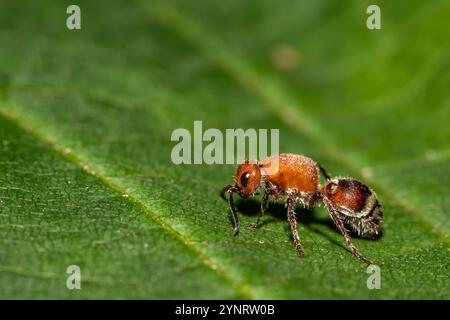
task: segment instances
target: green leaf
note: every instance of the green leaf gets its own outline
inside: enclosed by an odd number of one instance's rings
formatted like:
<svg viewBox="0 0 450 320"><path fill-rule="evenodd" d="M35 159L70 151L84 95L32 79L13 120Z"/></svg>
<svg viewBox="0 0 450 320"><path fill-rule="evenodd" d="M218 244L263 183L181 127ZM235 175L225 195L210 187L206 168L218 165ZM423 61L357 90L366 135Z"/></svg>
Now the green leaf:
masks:
<svg viewBox="0 0 450 320"><path fill-rule="evenodd" d="M449 299L449 197L446 191L450 164L450 100L448 95L450 59L448 42L450 6L446 1L397 3L381 2L382 30L369 31L365 26L367 2L317 1L313 2L236 1L138 1L127 3L104 1L78 1L82 14L82 30L70 31L65 28L66 4L56 1L19 1L0 3L0 169L0 272L1 298L426 298ZM376 190L385 211L385 233L379 241L354 240L356 246L381 267L381 290L368 290L366 268L347 251L343 240L322 207L311 211L298 209L299 231L306 255L302 260L295 255L283 203L272 203L259 229L242 228L240 236L233 238L228 206L218 195L220 188L231 182L234 165L174 165L171 161L171 132L178 127L192 130L194 120L203 120L203 128L280 128L280 151L305 154L320 162L335 175L355 176ZM258 199L237 202L242 225L255 221L259 204ZM81 266L82 290L66 289L66 268L73 264ZM295 58L289 66L280 66L278 58L283 50Z"/></svg>

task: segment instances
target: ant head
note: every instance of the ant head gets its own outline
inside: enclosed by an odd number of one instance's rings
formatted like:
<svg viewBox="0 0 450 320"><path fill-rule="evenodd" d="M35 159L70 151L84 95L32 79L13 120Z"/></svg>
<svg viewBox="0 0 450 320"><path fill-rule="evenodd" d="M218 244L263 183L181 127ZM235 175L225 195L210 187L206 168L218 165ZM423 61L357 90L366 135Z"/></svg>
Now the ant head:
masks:
<svg viewBox="0 0 450 320"><path fill-rule="evenodd" d="M347 208L354 212L361 212L365 207L368 198L372 196L372 192L366 185L355 179L351 178L335 178L330 180L326 183L322 189L322 193L324 197L334 204L334 205Z"/></svg>
<svg viewBox="0 0 450 320"><path fill-rule="evenodd" d="M241 196L245 198L250 196L260 187L261 179L261 174L259 165L255 162L250 163L247 159L244 163L238 166L234 179L235 181L235 185L238 190L238 192Z"/></svg>

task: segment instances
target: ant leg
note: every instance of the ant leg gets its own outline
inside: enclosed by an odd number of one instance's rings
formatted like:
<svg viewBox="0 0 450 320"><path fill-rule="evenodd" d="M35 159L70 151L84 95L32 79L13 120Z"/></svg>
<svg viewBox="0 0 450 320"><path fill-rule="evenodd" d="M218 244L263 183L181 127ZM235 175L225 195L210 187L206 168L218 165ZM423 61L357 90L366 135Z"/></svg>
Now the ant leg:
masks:
<svg viewBox="0 0 450 320"><path fill-rule="evenodd" d="M311 207L322 204L323 202L323 196L322 192L318 191L312 197L310 205Z"/></svg>
<svg viewBox="0 0 450 320"><path fill-rule="evenodd" d="M299 236L297 228L297 224L295 210L296 202L295 197L289 196L286 203L288 220L290 224L291 228L291 230L295 245L297 254L300 257L304 256L304 253L301 245Z"/></svg>
<svg viewBox="0 0 450 320"><path fill-rule="evenodd" d="M351 238L348 234L345 228L343 223L339 218L336 213L333 209L329 208L329 212L332 219L334 223L344 237L345 240L352 253L356 258L365 263L368 265L373 264L373 262L364 257L353 244Z"/></svg>
<svg viewBox="0 0 450 320"><path fill-rule="evenodd" d="M248 224L248 228L249 227L255 228L259 226L261 218L262 218L264 213L267 209L269 204L269 201L270 191L266 190L262 198L261 202L261 206L256 223L252 223Z"/></svg>
<svg viewBox="0 0 450 320"><path fill-rule="evenodd" d="M331 175L326 171L324 167L319 164L318 163L319 168L326 180L330 180L331 179Z"/></svg>
<svg viewBox="0 0 450 320"><path fill-rule="evenodd" d="M320 205L323 201L323 196L322 192L318 191L317 192L310 194L306 197L302 199L300 199L305 206L305 207L310 208L315 207L313 206Z"/></svg>

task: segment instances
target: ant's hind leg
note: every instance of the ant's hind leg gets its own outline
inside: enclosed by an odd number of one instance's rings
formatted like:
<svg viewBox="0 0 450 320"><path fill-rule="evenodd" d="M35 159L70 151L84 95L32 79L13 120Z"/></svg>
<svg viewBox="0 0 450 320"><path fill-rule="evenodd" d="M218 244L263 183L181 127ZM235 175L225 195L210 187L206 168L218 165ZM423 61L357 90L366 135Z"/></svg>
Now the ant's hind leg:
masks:
<svg viewBox="0 0 450 320"><path fill-rule="evenodd" d="M290 224L293 238L295 244L296 250L298 256L303 257L304 253L300 240L297 228L296 214L295 213L296 201L295 197L289 196L286 203L288 220Z"/></svg>
<svg viewBox="0 0 450 320"><path fill-rule="evenodd" d="M258 215L256 223L251 223L246 226L254 228L258 227L265 211L267 210L269 203L269 197L271 193L267 190L266 190L262 198L261 202L261 206L260 211Z"/></svg>
<svg viewBox="0 0 450 320"><path fill-rule="evenodd" d="M368 265L373 264L373 262L363 256L354 245L352 242L351 238L348 234L343 223L339 218L336 213L335 211L330 208L329 210L328 210L333 221L336 226L344 237L345 240L352 253L356 258L365 263Z"/></svg>
<svg viewBox="0 0 450 320"><path fill-rule="evenodd" d="M331 176L327 171L322 165L318 164L319 168L321 172L325 178L326 180L330 180L331 178Z"/></svg>

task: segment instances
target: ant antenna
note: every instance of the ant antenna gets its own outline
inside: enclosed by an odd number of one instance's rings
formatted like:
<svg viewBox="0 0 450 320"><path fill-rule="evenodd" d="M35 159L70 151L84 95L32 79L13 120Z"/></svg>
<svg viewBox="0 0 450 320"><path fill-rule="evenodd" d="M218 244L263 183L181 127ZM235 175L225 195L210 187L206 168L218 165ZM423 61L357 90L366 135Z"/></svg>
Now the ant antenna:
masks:
<svg viewBox="0 0 450 320"><path fill-rule="evenodd" d="M225 193L229 194L228 200L229 206L232 214L233 224L234 222L233 235L236 236L239 232L239 220L236 211L234 203L233 194L239 191L238 190L234 185L229 185L221 189L220 194L223 199L226 200Z"/></svg>

